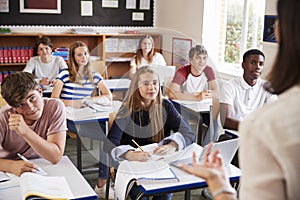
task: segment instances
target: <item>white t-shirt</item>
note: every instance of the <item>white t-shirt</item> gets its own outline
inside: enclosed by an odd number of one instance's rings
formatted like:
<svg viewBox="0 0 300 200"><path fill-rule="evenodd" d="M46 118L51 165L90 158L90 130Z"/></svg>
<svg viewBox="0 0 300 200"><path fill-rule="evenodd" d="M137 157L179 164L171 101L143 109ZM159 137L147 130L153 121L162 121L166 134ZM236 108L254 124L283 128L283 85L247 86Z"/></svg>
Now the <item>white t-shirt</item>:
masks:
<svg viewBox="0 0 300 200"><path fill-rule="evenodd" d="M137 66L135 60L136 56L132 57L130 62L130 66L136 67L138 69L140 67L148 65L155 65L166 66L166 62L164 58L161 53L156 52L155 53L152 59L152 63L148 63L148 61L146 59L142 58L140 66Z"/></svg>
<svg viewBox="0 0 300 200"><path fill-rule="evenodd" d="M232 106L232 118L240 121L242 120L251 113L258 108L262 107L266 103L272 102L277 99L277 95L273 95L265 90L263 86L266 81L259 78L256 84L252 87L248 85L245 81L243 77L238 77L240 78L235 78L231 80L224 83L220 95L220 103L228 104Z"/></svg>
<svg viewBox="0 0 300 200"><path fill-rule="evenodd" d="M47 78L50 80L52 80L56 78L59 73L60 70L68 67L66 63L61 56L52 56L52 58L51 62L47 63L42 62L40 56L35 56L30 59L23 71L28 72L33 74L38 81L39 81L43 78Z"/></svg>

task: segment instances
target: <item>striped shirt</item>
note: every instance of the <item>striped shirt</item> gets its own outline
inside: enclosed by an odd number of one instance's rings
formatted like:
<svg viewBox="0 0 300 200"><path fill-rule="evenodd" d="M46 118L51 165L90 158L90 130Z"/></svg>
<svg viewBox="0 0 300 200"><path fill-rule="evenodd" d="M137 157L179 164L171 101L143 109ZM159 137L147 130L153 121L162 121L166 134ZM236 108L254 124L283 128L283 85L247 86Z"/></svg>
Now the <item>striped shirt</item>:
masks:
<svg viewBox="0 0 300 200"><path fill-rule="evenodd" d="M57 79L61 80L64 84L60 96L61 99L68 100L77 100L82 99L86 97L90 97L94 89L103 78L98 72L94 72L92 73L94 82L94 86L87 77L80 81L82 85L75 83L70 82L69 77L69 73L67 69L62 69L57 77Z"/></svg>

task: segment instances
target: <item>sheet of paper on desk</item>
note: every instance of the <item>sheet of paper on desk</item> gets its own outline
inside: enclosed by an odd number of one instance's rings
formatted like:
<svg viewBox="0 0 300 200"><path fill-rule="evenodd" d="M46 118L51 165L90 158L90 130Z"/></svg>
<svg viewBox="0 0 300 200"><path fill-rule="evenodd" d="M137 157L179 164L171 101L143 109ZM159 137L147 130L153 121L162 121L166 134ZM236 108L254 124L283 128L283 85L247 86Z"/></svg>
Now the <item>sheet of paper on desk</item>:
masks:
<svg viewBox="0 0 300 200"><path fill-rule="evenodd" d="M103 96L102 97L92 98L88 98L84 101L89 105L98 105L106 107L111 107L112 105L112 103L107 97Z"/></svg>
<svg viewBox="0 0 300 200"><path fill-rule="evenodd" d="M169 163L176 161L176 160L185 158L192 157L193 150L194 152L195 150L197 155L201 153L202 151L202 147L194 143L188 146L184 149L179 151L173 152L175 153L167 154L162 156L153 154L153 150L159 145L157 143L153 143L151 144L142 146L142 148L143 150L148 152L151 153L151 159L154 160L159 160L163 159L167 161ZM140 149L135 149L138 150Z"/></svg>
<svg viewBox="0 0 300 200"><path fill-rule="evenodd" d="M184 100L172 100L180 104L186 105L201 104L212 104L212 98L206 98L208 99L204 99L200 101Z"/></svg>
<svg viewBox="0 0 300 200"><path fill-rule="evenodd" d="M107 116L108 118L109 113L113 111L112 110L111 106L109 111L98 112L95 110L89 107L79 108L66 107L67 117L67 119L72 120L78 120L91 119L99 117L100 115Z"/></svg>
<svg viewBox="0 0 300 200"><path fill-rule="evenodd" d="M10 180L9 176L4 172L1 172L0 170L0 182L2 182Z"/></svg>

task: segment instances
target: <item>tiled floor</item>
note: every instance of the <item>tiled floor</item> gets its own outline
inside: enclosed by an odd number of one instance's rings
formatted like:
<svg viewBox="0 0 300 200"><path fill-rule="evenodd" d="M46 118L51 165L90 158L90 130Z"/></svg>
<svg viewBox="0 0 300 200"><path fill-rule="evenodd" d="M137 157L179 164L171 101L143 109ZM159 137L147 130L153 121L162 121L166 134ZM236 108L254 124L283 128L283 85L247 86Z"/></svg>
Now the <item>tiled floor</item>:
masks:
<svg viewBox="0 0 300 200"><path fill-rule="evenodd" d="M93 146L95 147L91 150L90 145L91 144L89 139L83 139L82 158L83 164L83 168L87 168L93 167L97 168L97 162L98 154L99 150L97 148L97 141L93 141ZM68 155L71 160L76 166L76 139L68 138L66 147L65 151L65 155ZM98 172L91 172L87 173L84 173L84 176L91 186L93 188L94 188L98 178ZM205 200L205 198L201 196L201 191L203 190L198 189L197 190L193 190L191 193L191 200ZM173 200L183 200L184 198L184 192L177 192L179 193L174 193Z"/></svg>

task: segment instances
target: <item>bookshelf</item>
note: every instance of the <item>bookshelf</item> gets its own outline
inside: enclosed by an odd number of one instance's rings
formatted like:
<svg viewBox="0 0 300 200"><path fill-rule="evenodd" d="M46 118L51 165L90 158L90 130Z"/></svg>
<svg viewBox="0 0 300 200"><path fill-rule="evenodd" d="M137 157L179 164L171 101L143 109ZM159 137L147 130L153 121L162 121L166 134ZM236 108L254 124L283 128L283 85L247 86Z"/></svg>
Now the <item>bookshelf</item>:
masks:
<svg viewBox="0 0 300 200"><path fill-rule="evenodd" d="M88 47L93 58L97 58L98 63L106 67L107 73L101 72L103 76L109 79L115 77L119 78L125 75L126 77L126 72L129 70L130 58L134 56L137 45L141 37L147 35L147 33L135 34L16 34L0 34L0 47L29 46L33 46L33 45L37 37L49 37L54 45L53 49L61 47L65 47L69 48L72 43L79 40L85 43ZM23 70L27 63L0 63L0 72L7 71L18 71ZM148 34L153 37L154 41L155 51L161 52L161 35L157 34ZM109 76L106 77L106 73Z"/></svg>

